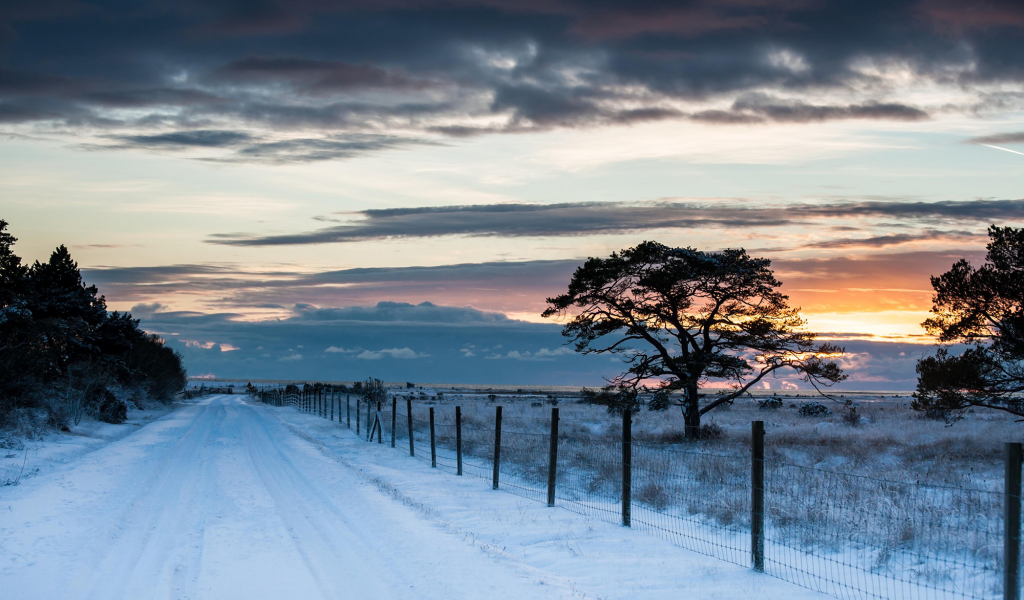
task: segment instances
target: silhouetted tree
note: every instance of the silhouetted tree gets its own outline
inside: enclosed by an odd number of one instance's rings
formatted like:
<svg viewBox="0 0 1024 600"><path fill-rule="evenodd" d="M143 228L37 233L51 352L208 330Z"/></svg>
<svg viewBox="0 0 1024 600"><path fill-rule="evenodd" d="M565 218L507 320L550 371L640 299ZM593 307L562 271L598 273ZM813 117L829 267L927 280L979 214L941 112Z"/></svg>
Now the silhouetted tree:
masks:
<svg viewBox="0 0 1024 600"><path fill-rule="evenodd" d="M920 359L916 368L919 377L912 407L944 418L950 423L962 418L964 411L972 407L982 407L1024 416L1024 323L1024 229L992 226L988 229L990 240L985 264L975 269L966 259L956 262L948 272L930 279L934 290L932 316L922 324L930 334L937 336L940 346L935 355ZM948 346L955 343L970 344L969 348L957 354Z"/></svg>
<svg viewBox="0 0 1024 600"><path fill-rule="evenodd" d="M709 253L687 248L671 248L655 242L646 242L604 258L591 258L574 272L566 294L547 299L549 305L542 316L571 316L562 332L582 354L609 353L622 357L629 369L610 383L618 396L631 405L637 396L627 389L644 389L651 380L659 380L652 408L666 408L673 403L682 406L687 438L698 438L702 414L732 402L772 373L784 368L792 369L817 388L841 381L846 377L831 358L844 350L828 344L816 345L815 334L800 330L805 322L777 289L781 284L772 273L769 260L749 257L743 249ZM699 387L712 379L732 382L733 388L705 403ZM676 400L675 391L682 391L682 400Z"/></svg>

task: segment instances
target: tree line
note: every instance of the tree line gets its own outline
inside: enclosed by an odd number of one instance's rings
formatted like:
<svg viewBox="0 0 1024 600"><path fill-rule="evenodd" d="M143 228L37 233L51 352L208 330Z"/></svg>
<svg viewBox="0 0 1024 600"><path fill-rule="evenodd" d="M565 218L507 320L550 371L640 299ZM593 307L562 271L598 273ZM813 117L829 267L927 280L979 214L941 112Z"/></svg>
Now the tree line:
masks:
<svg viewBox="0 0 1024 600"><path fill-rule="evenodd" d="M165 345L162 338L139 329L139 321L126 312L108 311L105 299L94 286L86 285L77 265L64 245L55 249L47 261L26 265L12 250L17 239L7 232L7 222L0 219L0 426L9 426L19 419L36 420L43 417L51 426L64 429L79 422L86 413L115 424L126 421L128 402L142 403L148 400L167 402L186 385L187 378L180 354Z"/></svg>

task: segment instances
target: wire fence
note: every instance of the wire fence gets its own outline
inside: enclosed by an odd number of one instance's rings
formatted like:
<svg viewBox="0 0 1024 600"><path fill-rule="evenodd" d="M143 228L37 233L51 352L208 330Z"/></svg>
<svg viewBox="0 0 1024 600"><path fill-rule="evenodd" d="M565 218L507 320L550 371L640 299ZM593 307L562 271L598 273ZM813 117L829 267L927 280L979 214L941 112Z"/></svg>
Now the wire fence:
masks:
<svg viewBox="0 0 1024 600"><path fill-rule="evenodd" d="M596 436L560 434L552 445L551 434L517 428L544 429L543 420L516 420L503 426L476 411L457 421L455 407L389 400L378 407L355 403L362 438L411 453L415 459L447 472L481 479L503 491L549 504L553 493L556 505L594 519L625 524L681 547L743 566L761 567L769 575L843 599L1019 599L1020 544L1005 544L1009 530L1004 514L1016 515L1018 533L1020 511L1004 513L1010 504L1020 505L1020 465L1012 492L890 481L764 459L762 468L752 452L718 454L632 440L624 430ZM262 394L263 401L334 418L334 404L342 424L342 399L333 393L329 412L323 399L300 390L298 394ZM763 487L758 489L753 478L758 468L763 469ZM1016 547L1014 565L1005 562L1009 550Z"/></svg>

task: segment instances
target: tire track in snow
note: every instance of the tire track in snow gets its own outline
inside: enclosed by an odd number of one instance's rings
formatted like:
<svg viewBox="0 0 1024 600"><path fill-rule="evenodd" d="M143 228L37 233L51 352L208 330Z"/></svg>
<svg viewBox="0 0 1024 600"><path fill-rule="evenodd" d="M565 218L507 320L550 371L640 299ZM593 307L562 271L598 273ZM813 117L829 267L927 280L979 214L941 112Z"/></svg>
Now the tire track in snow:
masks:
<svg viewBox="0 0 1024 600"><path fill-rule="evenodd" d="M212 406L206 404L196 407L198 413L187 430L160 460L153 465L149 475L141 485L142 493L132 500L118 520L114 541L104 543L101 561L82 570L68 590L68 597L100 600L150 596L159 580L167 580L166 567L179 539L202 530L200 515L192 509L200 499L198 488L209 478L196 476L196 464L202 462L201 455L218 421L223 421L226 409L223 405ZM186 582L182 579L182 594L188 594ZM185 549L202 550L186 544Z"/></svg>

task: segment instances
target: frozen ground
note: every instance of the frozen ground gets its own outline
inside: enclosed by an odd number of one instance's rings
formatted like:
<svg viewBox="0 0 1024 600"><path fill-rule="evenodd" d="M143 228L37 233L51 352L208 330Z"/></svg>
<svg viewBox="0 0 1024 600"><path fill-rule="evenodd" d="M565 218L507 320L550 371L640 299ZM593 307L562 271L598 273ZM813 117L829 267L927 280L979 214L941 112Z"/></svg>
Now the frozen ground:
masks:
<svg viewBox="0 0 1024 600"><path fill-rule="evenodd" d="M0 590L9 598L441 598L732 598L799 599L825 597L784 582L678 548L644 534L481 487L479 480L464 480L435 470L398 452L358 440L351 431L317 417L247 402L241 396L214 396L171 413L102 448L16 485L0 488Z"/></svg>

